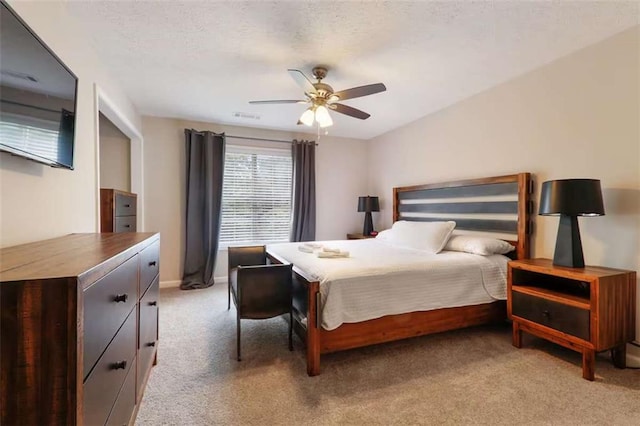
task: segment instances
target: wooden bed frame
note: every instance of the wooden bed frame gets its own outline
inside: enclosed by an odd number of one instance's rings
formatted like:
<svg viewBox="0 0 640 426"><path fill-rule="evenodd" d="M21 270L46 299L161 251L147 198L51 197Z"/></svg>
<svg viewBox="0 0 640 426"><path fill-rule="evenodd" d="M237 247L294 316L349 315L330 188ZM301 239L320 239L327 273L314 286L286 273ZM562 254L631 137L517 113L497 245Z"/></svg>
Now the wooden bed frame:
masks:
<svg viewBox="0 0 640 426"><path fill-rule="evenodd" d="M394 205L393 220L431 221L436 220L447 220L447 214L463 213L465 218L481 213L480 219L456 219L456 229L513 234L514 238L506 240L516 247L513 257L519 259L529 257L530 234L531 228L530 217L533 207L530 199L533 187L529 172L512 175L397 188L393 189ZM307 372L311 377L320 374L320 355L338 351L478 325L498 322L506 319L506 303L501 301L478 305L414 312L384 317L356 323L345 323L336 329L329 331L322 329L319 311L320 301L320 285L294 265L293 272L295 330L306 343ZM478 201L447 203L446 198L485 197L510 195L518 201ZM512 213L517 219L506 220L486 219L486 214ZM271 262L282 263L287 261L268 251ZM434 202L420 204L420 200L432 198ZM438 218L437 213L445 213L444 217ZM414 202L404 203L406 199Z"/></svg>

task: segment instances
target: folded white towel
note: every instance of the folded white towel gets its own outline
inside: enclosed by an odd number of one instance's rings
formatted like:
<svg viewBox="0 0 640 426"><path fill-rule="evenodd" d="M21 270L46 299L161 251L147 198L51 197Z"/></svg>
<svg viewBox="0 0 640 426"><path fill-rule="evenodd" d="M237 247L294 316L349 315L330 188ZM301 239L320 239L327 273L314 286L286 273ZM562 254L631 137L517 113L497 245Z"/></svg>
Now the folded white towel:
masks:
<svg viewBox="0 0 640 426"><path fill-rule="evenodd" d="M303 244L304 246L309 247L313 249L320 249L323 247L322 244L317 243L313 242L308 242Z"/></svg>
<svg viewBox="0 0 640 426"><path fill-rule="evenodd" d="M318 251L315 255L319 258L348 258L350 254L349 253L348 251L339 251L337 252L333 251L329 252L325 251Z"/></svg>
<svg viewBox="0 0 640 426"><path fill-rule="evenodd" d="M340 249L339 248L335 248L323 247L322 250L323 252L336 253L340 253Z"/></svg>
<svg viewBox="0 0 640 426"><path fill-rule="evenodd" d="M314 252L313 248L304 245L300 245L299 247L298 245L298 250L302 252L308 253L312 253Z"/></svg>

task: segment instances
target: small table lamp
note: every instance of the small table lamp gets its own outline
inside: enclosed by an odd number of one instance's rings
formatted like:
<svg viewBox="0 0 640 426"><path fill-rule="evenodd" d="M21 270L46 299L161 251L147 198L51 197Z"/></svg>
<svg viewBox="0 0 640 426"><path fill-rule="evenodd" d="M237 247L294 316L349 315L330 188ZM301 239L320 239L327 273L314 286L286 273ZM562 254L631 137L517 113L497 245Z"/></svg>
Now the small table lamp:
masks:
<svg viewBox="0 0 640 426"><path fill-rule="evenodd" d="M363 235L366 236L370 235L371 232L374 231L371 212L379 212L379 200L377 196L360 196L358 202L358 212L365 212L365 219L363 229Z"/></svg>
<svg viewBox="0 0 640 426"><path fill-rule="evenodd" d="M581 268L585 267L577 216L597 216L604 215L604 208L600 180L592 179L567 179L547 181L542 184L539 211L539 215L560 215L560 220L556 242L553 264L568 267Z"/></svg>

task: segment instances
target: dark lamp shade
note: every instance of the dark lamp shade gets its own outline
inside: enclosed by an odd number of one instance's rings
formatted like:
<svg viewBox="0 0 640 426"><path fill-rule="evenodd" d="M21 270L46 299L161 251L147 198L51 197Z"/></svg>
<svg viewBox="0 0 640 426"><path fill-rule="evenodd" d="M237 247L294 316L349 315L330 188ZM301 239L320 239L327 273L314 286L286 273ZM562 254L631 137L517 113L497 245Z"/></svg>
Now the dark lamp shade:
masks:
<svg viewBox="0 0 640 426"><path fill-rule="evenodd" d="M377 196L360 196L358 202L358 212L379 212L379 200Z"/></svg>
<svg viewBox="0 0 640 426"><path fill-rule="evenodd" d="M600 180L594 179L566 179L562 180L557 180L547 181L542 184L539 211L539 215L593 216L600 216L605 214L604 209Z"/></svg>
<svg viewBox="0 0 640 426"><path fill-rule="evenodd" d="M539 211L539 215L559 215L560 219L553 262L554 265L576 268L584 268L585 264L579 229L578 216L597 216L604 215L604 208L600 181L593 179L566 179L560 180L547 181L542 184Z"/></svg>

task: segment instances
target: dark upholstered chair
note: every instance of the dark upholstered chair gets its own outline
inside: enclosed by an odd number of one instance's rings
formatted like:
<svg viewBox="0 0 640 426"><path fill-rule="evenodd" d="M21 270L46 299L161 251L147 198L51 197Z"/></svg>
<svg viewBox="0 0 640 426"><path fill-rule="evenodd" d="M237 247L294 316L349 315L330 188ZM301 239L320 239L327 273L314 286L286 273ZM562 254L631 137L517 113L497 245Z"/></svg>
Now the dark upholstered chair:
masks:
<svg viewBox="0 0 640 426"><path fill-rule="evenodd" d="M237 311L237 360L241 360L240 338L241 334L240 319L265 319L289 313L289 349L293 351L292 340L292 264L268 264L265 246L246 246L244 247L228 247L229 282L228 309L232 297Z"/></svg>

